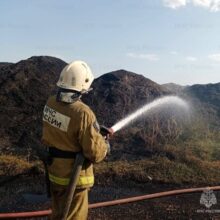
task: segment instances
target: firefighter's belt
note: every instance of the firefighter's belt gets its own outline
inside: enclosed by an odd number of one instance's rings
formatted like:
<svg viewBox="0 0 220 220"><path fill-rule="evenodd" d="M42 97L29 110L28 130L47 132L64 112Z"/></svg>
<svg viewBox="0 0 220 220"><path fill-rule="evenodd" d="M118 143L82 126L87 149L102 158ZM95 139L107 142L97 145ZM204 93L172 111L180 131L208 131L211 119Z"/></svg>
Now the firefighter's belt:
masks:
<svg viewBox="0 0 220 220"><path fill-rule="evenodd" d="M49 147L49 155L52 157L58 158L62 158L71 159L76 157L77 152L68 151L64 151L54 147Z"/></svg>

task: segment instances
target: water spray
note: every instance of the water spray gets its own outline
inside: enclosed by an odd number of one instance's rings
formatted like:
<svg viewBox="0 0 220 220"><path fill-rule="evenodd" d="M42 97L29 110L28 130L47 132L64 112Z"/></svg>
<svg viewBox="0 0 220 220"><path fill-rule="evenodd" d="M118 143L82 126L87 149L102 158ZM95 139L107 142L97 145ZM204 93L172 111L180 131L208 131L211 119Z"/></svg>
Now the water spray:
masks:
<svg viewBox="0 0 220 220"><path fill-rule="evenodd" d="M101 129L105 134L109 134L111 135L116 132L118 131L132 122L136 120L141 116L145 115L155 108L161 107L167 104L173 104L177 105L182 108L187 109L188 109L188 104L182 99L176 96L167 96L160 98L153 101L145 105L137 110L118 122L110 128L107 128L103 126Z"/></svg>
<svg viewBox="0 0 220 220"><path fill-rule="evenodd" d="M156 100L152 102L145 105L128 116L120 121L110 128L105 127L101 125L100 131L101 133L106 139L114 133L119 130L146 113L155 108L161 106L165 104L176 104L182 107L186 108L187 106L186 102L185 102L181 99L179 97L173 96L168 96ZM68 215L72 200L80 174L85 158L83 154L79 152L76 156L74 164L73 171L71 176L69 185L66 192L66 200L65 205L63 211L61 220L66 220Z"/></svg>

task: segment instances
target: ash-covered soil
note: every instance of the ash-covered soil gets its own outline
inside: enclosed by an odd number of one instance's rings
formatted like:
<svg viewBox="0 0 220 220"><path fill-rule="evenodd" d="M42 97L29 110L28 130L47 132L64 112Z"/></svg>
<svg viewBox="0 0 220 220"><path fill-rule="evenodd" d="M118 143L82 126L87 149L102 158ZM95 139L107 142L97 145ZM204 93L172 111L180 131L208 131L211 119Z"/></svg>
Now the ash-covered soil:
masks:
<svg viewBox="0 0 220 220"><path fill-rule="evenodd" d="M0 63L0 121L1 125L0 152L5 155L5 161L10 154L22 156L32 160L39 160L40 154L44 149L41 142L42 116L43 108L48 97L55 88L56 82L62 69L67 64L60 59L46 56L42 57L34 57L15 63ZM174 148L160 148L169 138L173 140L180 135L182 127L177 124L178 120L173 118L172 114L165 118L156 113L154 117L147 117L115 135L111 142L112 148L112 155L109 161L117 161L122 160L133 161L156 156L161 159L165 157L171 160L165 164L180 166L188 172L188 165L197 168L196 174L201 175L202 180L208 178L209 170L218 171L219 151L219 140L211 152L215 157L214 166L209 163L202 164L209 156L209 150L198 145L199 153L195 158L190 149L185 152ZM169 88L160 85L138 74L123 70L118 70L104 75L95 80L93 84L94 89L84 100L94 111L100 124L110 126L144 104L162 96L179 93ZM98 219L220 219L216 211L220 210L219 203L211 207L212 214L197 213L197 210L208 210L199 203L201 193L197 194L170 197L111 207L101 208L90 210L89 220ZM46 193L43 176L30 175L16 177L7 182L0 181L0 212L37 210L49 208L49 202L45 197ZM90 191L90 202L97 202L163 191L170 189L185 188L189 186L166 185L157 182L137 181L143 179L140 172L140 179L135 175L136 182L126 181L123 175L119 176L120 181L108 181L109 173L105 176L98 176L96 186ZM215 124L219 124L219 101L220 83L211 85L199 85L188 87L181 91L181 96L187 97L191 96L196 110L206 120L211 129ZM177 173L168 173L168 177L177 177L181 169L173 170ZM121 174L115 168L113 174ZM195 141L186 146L195 146ZM211 175L213 182L218 182L215 178ZM2 168L1 179L5 174ZM201 167L207 171L203 174ZM218 202L220 195L216 192ZM37 194L37 198L30 195ZM206 169L208 164L211 169ZM195 134L199 133L195 129ZM214 138L210 135L210 140ZM201 145L206 145L209 141ZM219 176L217 171L215 176ZM200 136L196 137L200 140Z"/></svg>
<svg viewBox="0 0 220 220"><path fill-rule="evenodd" d="M220 214L216 213L220 211L220 202L208 209L203 205L200 204L201 193L196 193L194 194L189 194L148 200L132 203L94 209L89 209L89 220L111 220L126 219L130 220L143 219L155 220L160 219L199 219L220 219ZM0 207L1 213L8 212L14 212L31 211L48 209L50 206L50 202L46 196L46 188L44 184L44 176L22 176L7 183L0 187ZM164 191L181 188L186 188L191 186L166 185L159 183L150 182L145 184L140 184L132 182L128 183L126 183L107 185L96 185L90 190L89 197L90 203L100 202L141 195ZM217 200L220 198L220 192L214 192ZM44 218L36 218L39 219L47 219L46 217ZM210 213L201 213L203 212L212 212Z"/></svg>

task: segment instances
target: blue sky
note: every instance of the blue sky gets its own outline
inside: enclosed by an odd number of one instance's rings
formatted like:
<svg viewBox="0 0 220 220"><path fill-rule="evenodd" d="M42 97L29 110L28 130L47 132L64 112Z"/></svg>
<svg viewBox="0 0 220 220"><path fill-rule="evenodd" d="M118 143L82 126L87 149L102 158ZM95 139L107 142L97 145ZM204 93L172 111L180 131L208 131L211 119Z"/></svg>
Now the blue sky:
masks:
<svg viewBox="0 0 220 220"><path fill-rule="evenodd" d="M184 85L199 83L215 83L220 82L220 0L61 0L0 0L0 61L16 62L22 59L26 59L34 55L48 55L58 57L67 62L78 59L85 60L91 67L96 77L104 73L119 69L124 69L141 74L159 83L165 83L172 82Z"/></svg>

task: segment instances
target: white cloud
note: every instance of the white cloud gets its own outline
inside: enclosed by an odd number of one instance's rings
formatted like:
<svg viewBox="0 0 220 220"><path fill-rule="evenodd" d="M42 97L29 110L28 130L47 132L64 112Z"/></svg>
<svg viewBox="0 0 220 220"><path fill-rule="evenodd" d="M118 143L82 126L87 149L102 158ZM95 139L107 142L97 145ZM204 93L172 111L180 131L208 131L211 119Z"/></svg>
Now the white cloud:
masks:
<svg viewBox="0 0 220 220"><path fill-rule="evenodd" d="M163 0L164 7L165 6L174 9L176 9L187 5L188 4L192 4L196 7L202 7L207 9L212 12L216 12L220 11L220 0Z"/></svg>
<svg viewBox="0 0 220 220"><path fill-rule="evenodd" d="M186 60L189 61L194 62L198 60L198 58L191 56L186 57Z"/></svg>
<svg viewBox="0 0 220 220"><path fill-rule="evenodd" d="M208 56L208 58L214 61L219 62L220 62L220 53L218 54L212 54Z"/></svg>
<svg viewBox="0 0 220 220"><path fill-rule="evenodd" d="M220 11L220 0L192 0L194 5L196 6L200 6L208 9L213 12L215 12Z"/></svg>
<svg viewBox="0 0 220 220"><path fill-rule="evenodd" d="M150 61L158 61L159 59L158 55L154 54L142 54L130 53L125 54L129 57L134 58L140 59L144 59Z"/></svg>
<svg viewBox="0 0 220 220"><path fill-rule="evenodd" d="M220 11L220 0L213 0L211 5L210 9L212 12L216 12Z"/></svg>
<svg viewBox="0 0 220 220"><path fill-rule="evenodd" d="M193 4L196 6L200 6L208 8L210 7L211 1L209 0L193 0Z"/></svg>
<svg viewBox="0 0 220 220"><path fill-rule="evenodd" d="M186 0L163 0L163 2L165 6L170 8L175 9L185 6L187 2Z"/></svg>

